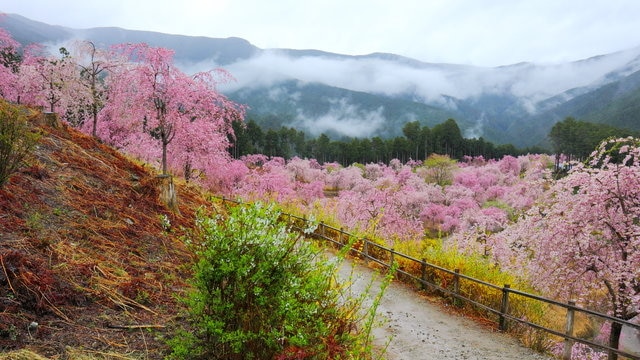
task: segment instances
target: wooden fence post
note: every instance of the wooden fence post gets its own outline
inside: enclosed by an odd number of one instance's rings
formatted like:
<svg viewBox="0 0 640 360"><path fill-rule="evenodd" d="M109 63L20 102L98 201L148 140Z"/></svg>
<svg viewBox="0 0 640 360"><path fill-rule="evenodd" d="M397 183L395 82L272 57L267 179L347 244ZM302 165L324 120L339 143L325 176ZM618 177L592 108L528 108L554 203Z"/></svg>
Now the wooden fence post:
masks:
<svg viewBox="0 0 640 360"><path fill-rule="evenodd" d="M499 330L502 331L506 331L507 329L507 324L505 315L508 313L508 309L509 303L508 298L510 286L509 284L505 284L502 290L502 297L500 313L499 322Z"/></svg>
<svg viewBox="0 0 640 360"><path fill-rule="evenodd" d="M364 243L363 246L363 253L365 258L369 258L368 251L368 242L367 238L363 238Z"/></svg>
<svg viewBox="0 0 640 360"><path fill-rule="evenodd" d="M422 279L421 285L421 289L424 290L426 289L426 285L425 284L427 280L426 279L426 260L424 257L421 261L421 281Z"/></svg>
<svg viewBox="0 0 640 360"><path fill-rule="evenodd" d="M460 289L460 270L455 268L454 273L454 278L453 282L454 292L455 295L453 301L456 306L460 306L462 303L458 297Z"/></svg>
<svg viewBox="0 0 640 360"><path fill-rule="evenodd" d="M566 321L565 332L566 336L573 336L575 309L572 307L576 305L574 301L569 301L568 304ZM574 344L573 340L569 338L565 338L564 345L563 360L571 360L572 349Z"/></svg>
<svg viewBox="0 0 640 360"><path fill-rule="evenodd" d="M389 269L391 269L393 267L395 258L395 252L394 248L391 248L390 250L390 254Z"/></svg>

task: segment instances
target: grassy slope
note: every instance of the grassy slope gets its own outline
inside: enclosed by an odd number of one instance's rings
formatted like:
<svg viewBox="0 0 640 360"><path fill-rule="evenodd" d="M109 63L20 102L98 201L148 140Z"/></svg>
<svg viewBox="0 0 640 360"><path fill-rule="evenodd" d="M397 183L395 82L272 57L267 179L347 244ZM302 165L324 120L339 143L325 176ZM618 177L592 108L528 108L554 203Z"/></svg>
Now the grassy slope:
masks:
<svg viewBox="0 0 640 360"><path fill-rule="evenodd" d="M87 136L65 126L54 128L42 125L42 114L27 109L35 130L43 135L32 159L0 191L0 353L23 348L51 358L133 358L160 359L166 349L163 340L171 334L179 317L176 297L184 287L192 255L179 238L193 223L195 209L207 203L198 188L177 183L179 214L171 212L159 202L155 170L136 163L114 150ZM163 229L161 216L167 216L171 224L170 230ZM145 325L150 328L124 329L116 326ZM36 330L27 330L32 320L39 324Z"/></svg>

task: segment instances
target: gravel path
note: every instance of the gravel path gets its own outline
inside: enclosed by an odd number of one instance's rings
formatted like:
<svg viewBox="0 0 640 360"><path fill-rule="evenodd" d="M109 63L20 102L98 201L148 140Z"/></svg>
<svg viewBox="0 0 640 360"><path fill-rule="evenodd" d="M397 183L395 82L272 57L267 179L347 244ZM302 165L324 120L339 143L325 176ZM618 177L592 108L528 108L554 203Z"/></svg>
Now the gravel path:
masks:
<svg viewBox="0 0 640 360"><path fill-rule="evenodd" d="M381 324L373 330L375 345L381 347L388 346L384 357L390 360L465 359L503 359L546 360L551 359L519 344L517 340L507 335L499 333L483 327L469 319L448 313L438 304L430 302L403 284L394 281L387 288L379 305L376 319ZM364 292L373 278L373 284L370 289L370 296L368 300L370 305L380 288L381 276L371 269L354 263L346 259L340 269L340 276L343 281L351 281L351 290L355 295Z"/></svg>

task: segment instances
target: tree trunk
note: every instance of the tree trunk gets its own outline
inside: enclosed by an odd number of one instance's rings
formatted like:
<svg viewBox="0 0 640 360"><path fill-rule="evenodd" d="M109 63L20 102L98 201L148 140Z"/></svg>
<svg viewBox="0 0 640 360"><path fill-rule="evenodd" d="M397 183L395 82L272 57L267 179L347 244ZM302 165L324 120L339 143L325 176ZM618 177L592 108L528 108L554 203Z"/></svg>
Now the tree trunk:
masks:
<svg viewBox="0 0 640 360"><path fill-rule="evenodd" d="M168 142L166 142L164 138L163 136L162 143L162 175L168 175L167 166L167 146Z"/></svg>
<svg viewBox="0 0 640 360"><path fill-rule="evenodd" d="M97 129L96 131L97 125L97 114L98 116L97 108L95 104L93 104L92 107L92 119L93 123L92 130L92 136L95 138L97 138Z"/></svg>
<svg viewBox="0 0 640 360"><path fill-rule="evenodd" d="M622 324L616 322L612 322L611 329L609 339L609 347L617 349L619 348L619 344L622 327ZM608 360L618 360L618 354L610 350L608 353Z"/></svg>
<svg viewBox="0 0 640 360"><path fill-rule="evenodd" d="M190 181L192 170L190 161L186 161L184 165L184 175L185 181L188 183Z"/></svg>

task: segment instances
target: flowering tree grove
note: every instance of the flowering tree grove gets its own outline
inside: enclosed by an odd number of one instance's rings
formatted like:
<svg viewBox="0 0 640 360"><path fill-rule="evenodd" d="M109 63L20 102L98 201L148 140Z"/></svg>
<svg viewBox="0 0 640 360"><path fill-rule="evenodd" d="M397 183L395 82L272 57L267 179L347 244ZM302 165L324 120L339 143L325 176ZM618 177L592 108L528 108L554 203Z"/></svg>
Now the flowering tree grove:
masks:
<svg viewBox="0 0 640 360"><path fill-rule="evenodd" d="M446 156L450 185L434 183L431 164L393 161L388 165L379 163L363 165L356 164L346 167L332 163L320 165L316 160L293 159L288 162L281 158L270 158L264 155L252 155L241 158L245 163L243 179L219 188L228 190L227 194L237 196L243 199L266 199L295 204L301 211L315 211L320 209L351 231L367 231L390 241L389 246L398 241L411 241L427 236L446 236L464 232L465 237L457 237L453 241L462 241L459 247L471 252L478 248L476 237L480 232L483 237L504 228L513 214L528 209L542 193L545 185L543 178L548 174L543 170L553 162L548 157L535 155L517 158L508 157L503 160L472 159L464 163L457 163Z"/></svg>

